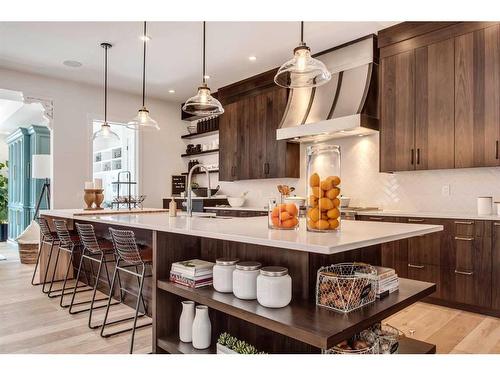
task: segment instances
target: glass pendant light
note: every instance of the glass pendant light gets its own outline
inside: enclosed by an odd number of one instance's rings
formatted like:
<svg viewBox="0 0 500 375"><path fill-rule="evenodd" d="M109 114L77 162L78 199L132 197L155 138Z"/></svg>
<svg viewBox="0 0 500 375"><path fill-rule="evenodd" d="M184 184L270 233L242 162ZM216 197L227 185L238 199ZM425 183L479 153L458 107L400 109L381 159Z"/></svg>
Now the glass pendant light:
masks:
<svg viewBox="0 0 500 375"><path fill-rule="evenodd" d="M304 43L304 23L302 20L301 25L301 41L299 46L294 49L294 57L282 65L274 77L274 82L281 87L290 88L305 88L321 86L326 83L331 79L331 75L323 62L311 56L310 48Z"/></svg>
<svg viewBox="0 0 500 375"><path fill-rule="evenodd" d="M101 126L100 130L94 133L93 137L93 141L101 146L106 147L102 146L110 142L120 141L119 135L112 131L110 126L107 121L107 69L108 53L108 49L112 47L112 45L108 43L101 43L101 47L105 49L105 64L104 87L104 121Z"/></svg>
<svg viewBox="0 0 500 375"><path fill-rule="evenodd" d="M143 44L143 64L142 97L142 108L138 112L137 116L132 119L127 125L127 128L138 130L160 130L158 123L150 117L149 112L145 105L145 83L146 61L146 44L150 38L148 38L146 31L147 24L144 21Z"/></svg>
<svg viewBox="0 0 500 375"><path fill-rule="evenodd" d="M198 91L196 95L188 99L183 106L182 110L188 113L199 116L205 116L220 115L225 112L220 102L211 95L211 91L206 82L207 76L205 71L206 66L205 59L205 20L203 23L203 60L202 62L203 66L202 85L198 87Z"/></svg>

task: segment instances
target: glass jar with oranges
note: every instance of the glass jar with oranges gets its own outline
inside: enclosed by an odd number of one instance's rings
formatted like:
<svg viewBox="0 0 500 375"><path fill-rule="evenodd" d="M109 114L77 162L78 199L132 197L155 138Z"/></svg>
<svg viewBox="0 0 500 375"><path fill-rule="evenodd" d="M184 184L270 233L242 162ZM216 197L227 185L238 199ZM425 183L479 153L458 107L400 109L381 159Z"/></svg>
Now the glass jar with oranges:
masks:
<svg viewBox="0 0 500 375"><path fill-rule="evenodd" d="M307 147L307 179L308 183L307 190L308 199L307 204L307 230L311 231L324 232L332 231L340 229L340 199L339 201L341 179L340 178L340 147L335 145L323 144L316 144Z"/></svg>
<svg viewBox="0 0 500 375"><path fill-rule="evenodd" d="M278 199L270 199L269 203L268 224L269 229L294 229L298 228L299 224L299 208L296 203L284 203L283 197Z"/></svg>

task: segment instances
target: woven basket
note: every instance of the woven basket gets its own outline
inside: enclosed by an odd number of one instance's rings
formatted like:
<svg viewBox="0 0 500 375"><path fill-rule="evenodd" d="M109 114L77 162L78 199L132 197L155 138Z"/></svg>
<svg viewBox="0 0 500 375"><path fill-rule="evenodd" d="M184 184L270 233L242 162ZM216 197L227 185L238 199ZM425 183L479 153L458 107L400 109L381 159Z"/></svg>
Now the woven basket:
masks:
<svg viewBox="0 0 500 375"><path fill-rule="evenodd" d="M20 258L20 262L23 264L32 264L36 263L37 258L38 254L39 244L26 244L18 243L19 254Z"/></svg>

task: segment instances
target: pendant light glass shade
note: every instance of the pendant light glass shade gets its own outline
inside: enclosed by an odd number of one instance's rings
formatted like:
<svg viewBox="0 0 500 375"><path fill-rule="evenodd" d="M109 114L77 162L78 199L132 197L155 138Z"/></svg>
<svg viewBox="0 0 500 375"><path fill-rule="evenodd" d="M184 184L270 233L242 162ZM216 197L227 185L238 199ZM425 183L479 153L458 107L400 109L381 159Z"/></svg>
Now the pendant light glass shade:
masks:
<svg viewBox="0 0 500 375"><path fill-rule="evenodd" d="M203 59L202 64L203 68L202 77L202 85L199 87L196 95L188 99L183 105L182 110L187 113L199 116L215 116L223 114L224 110L220 102L215 98L211 94L210 88L206 85L207 74L206 76L205 55L205 22L203 22Z"/></svg>
<svg viewBox="0 0 500 375"><path fill-rule="evenodd" d="M161 130L158 124L155 120L150 117L149 111L144 107L139 110L137 115L127 124L127 128L137 130Z"/></svg>
<svg viewBox="0 0 500 375"><path fill-rule="evenodd" d="M101 129L93 134L93 139L94 145L98 148L103 148L107 147L112 142L116 142L120 140L120 137L116 133L112 131L110 126L107 121L107 63L108 49L112 47L112 45L108 43L102 43L101 47L105 49L105 66L104 89L104 121L102 125L101 124Z"/></svg>
<svg viewBox="0 0 500 375"><path fill-rule="evenodd" d="M142 39L143 41L143 66L142 89L142 108L138 110L137 115L127 124L127 128L137 130L161 130L158 124L155 120L151 118L149 112L145 106L145 84L146 62L146 44L151 38L147 36L146 22L144 22L144 30Z"/></svg>
<svg viewBox="0 0 500 375"><path fill-rule="evenodd" d="M312 57L310 49L303 41L303 22L301 22L301 43L294 50L294 55L292 59L284 63L279 69L274 78L275 83L281 87L290 88L307 88L320 86L328 82L331 78L331 74L326 67L323 62Z"/></svg>
<svg viewBox="0 0 500 375"><path fill-rule="evenodd" d="M220 115L220 114L224 113L224 109L219 101L211 95L211 92L209 86L208 88L205 82L198 89L197 94L186 101L182 108L183 111L192 114L202 116Z"/></svg>

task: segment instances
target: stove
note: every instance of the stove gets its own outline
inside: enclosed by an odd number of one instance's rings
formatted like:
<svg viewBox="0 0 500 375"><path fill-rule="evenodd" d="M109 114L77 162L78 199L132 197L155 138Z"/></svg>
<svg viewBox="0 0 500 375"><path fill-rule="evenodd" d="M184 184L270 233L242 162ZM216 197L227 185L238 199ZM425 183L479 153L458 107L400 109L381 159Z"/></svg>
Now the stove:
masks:
<svg viewBox="0 0 500 375"><path fill-rule="evenodd" d="M377 211L380 209L377 207L347 207L345 208L341 208L341 218L345 220L356 220L356 217L358 212L369 211Z"/></svg>

